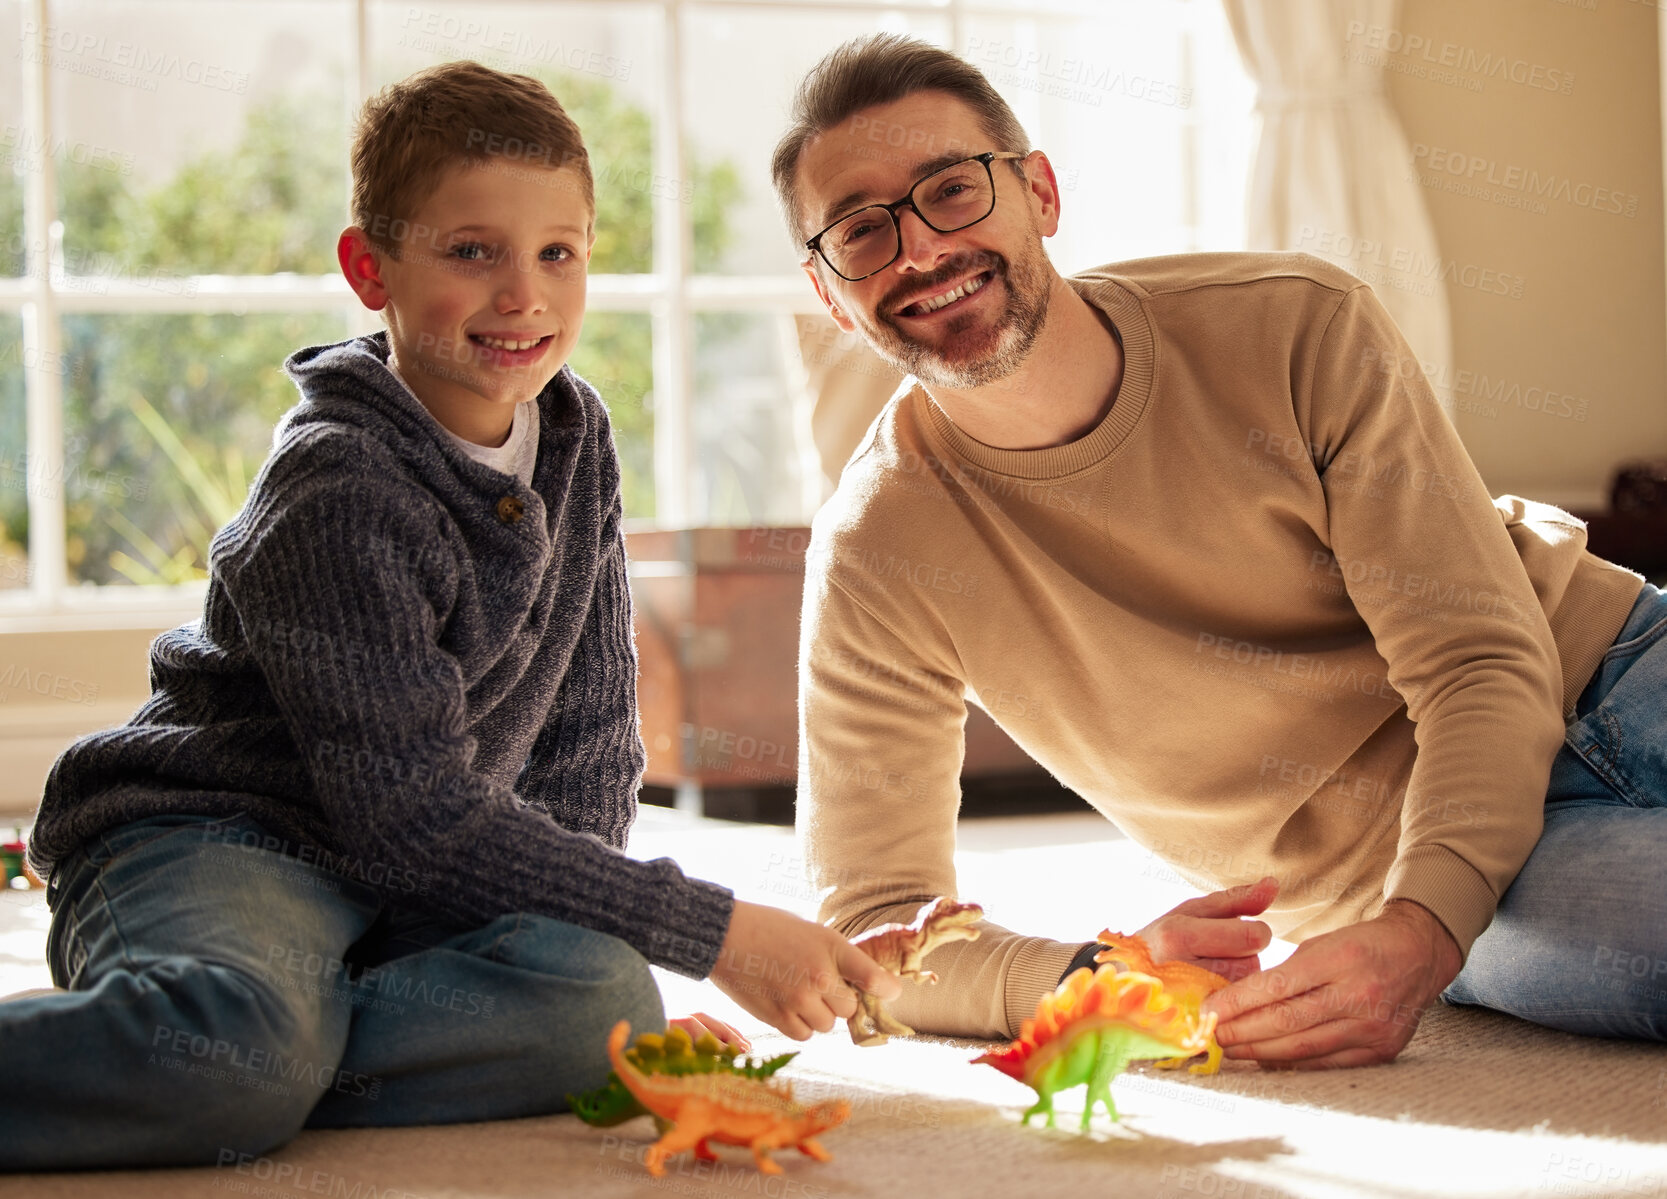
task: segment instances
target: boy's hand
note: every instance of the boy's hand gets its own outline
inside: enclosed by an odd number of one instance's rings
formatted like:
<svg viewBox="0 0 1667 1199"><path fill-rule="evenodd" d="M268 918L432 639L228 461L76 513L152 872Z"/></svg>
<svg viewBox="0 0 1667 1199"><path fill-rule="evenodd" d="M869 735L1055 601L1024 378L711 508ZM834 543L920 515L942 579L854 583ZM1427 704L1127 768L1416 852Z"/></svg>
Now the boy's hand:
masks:
<svg viewBox="0 0 1667 1199"><path fill-rule="evenodd" d="M736 900L728 931L710 979L746 1010L796 1040L808 1040L812 1031L827 1032L856 1011L856 987L890 1001L901 993L901 981L831 929L772 907Z"/></svg>
<svg viewBox="0 0 1667 1199"><path fill-rule="evenodd" d="M1264 922L1241 919L1262 913L1277 895L1280 886L1275 878L1268 875L1257 882L1187 900L1139 931L1157 962L1177 960L1204 967L1234 982L1259 970L1259 952L1269 946L1273 934Z"/></svg>
<svg viewBox="0 0 1667 1199"><path fill-rule="evenodd" d="M697 1012L691 1016L668 1020L668 1028L680 1028L689 1035L691 1041L697 1041L704 1033L710 1033L721 1043L738 1047L743 1053L752 1049L750 1040L737 1029L705 1012Z"/></svg>

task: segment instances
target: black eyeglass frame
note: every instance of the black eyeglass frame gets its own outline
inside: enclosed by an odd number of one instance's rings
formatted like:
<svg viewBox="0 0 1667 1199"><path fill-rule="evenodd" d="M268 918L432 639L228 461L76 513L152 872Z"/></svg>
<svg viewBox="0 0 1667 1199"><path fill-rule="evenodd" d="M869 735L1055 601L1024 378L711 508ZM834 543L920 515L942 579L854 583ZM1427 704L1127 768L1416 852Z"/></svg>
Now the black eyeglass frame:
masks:
<svg viewBox="0 0 1667 1199"><path fill-rule="evenodd" d="M804 243L807 250L820 258L840 278L853 282L869 278L892 265L902 253L902 243L899 210L907 206L929 228L940 233L955 232L979 223L993 213L996 201L996 188L991 164L998 160L1024 159L1029 156L1023 153L989 151L947 164L917 179L903 198L888 204L870 204L841 216ZM942 228L932 222L915 203L914 192L924 183L942 173L974 160L984 166L991 185L991 206L981 215L973 220L948 228ZM846 275L833 264L820 244L822 238L831 230L863 212L878 208L886 212L891 222L896 248L890 258L875 270L856 277Z"/></svg>

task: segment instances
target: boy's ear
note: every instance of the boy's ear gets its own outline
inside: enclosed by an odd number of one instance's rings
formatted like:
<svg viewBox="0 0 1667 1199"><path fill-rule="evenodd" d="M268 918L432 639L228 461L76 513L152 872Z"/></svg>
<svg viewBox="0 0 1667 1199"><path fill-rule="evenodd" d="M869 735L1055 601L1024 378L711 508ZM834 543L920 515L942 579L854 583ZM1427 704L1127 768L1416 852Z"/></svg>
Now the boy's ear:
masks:
<svg viewBox="0 0 1667 1199"><path fill-rule="evenodd" d="M354 226L343 231L338 241L337 253L340 267L351 288L369 311L380 311L386 306L389 297L380 273L380 255L361 228Z"/></svg>

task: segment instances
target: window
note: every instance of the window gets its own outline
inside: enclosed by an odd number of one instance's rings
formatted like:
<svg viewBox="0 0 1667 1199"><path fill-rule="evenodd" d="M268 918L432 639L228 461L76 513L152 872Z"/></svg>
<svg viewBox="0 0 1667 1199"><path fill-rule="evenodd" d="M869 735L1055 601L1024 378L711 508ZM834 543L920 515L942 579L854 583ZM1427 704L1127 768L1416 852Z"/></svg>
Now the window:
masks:
<svg viewBox="0 0 1667 1199"><path fill-rule="evenodd" d="M665 525L800 523L821 500L795 322L821 314L783 229L767 170L797 80L831 46L865 31L907 32L956 49L986 72L1054 163L1064 190L1065 223L1048 250L1065 272L1120 258L1240 245L1251 97L1216 0L917 0L911 3L823 0L241 0L0 0L0 26L20 30L17 54L0 62L0 514L0 614L57 622L137 608L196 611L209 538L241 501L295 392L278 367L292 349L378 328L335 273L333 246L347 209L347 147L352 114L365 94L428 64L464 56L545 79L584 128L598 182L599 231L585 332L573 362L609 403L624 469L628 519Z"/></svg>

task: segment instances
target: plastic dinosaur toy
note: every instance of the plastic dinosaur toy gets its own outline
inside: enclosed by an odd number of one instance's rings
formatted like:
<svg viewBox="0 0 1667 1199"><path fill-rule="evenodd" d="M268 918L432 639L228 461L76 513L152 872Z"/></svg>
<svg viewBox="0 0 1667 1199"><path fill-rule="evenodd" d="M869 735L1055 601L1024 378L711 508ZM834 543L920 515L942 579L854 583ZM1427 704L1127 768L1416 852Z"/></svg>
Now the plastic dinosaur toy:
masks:
<svg viewBox="0 0 1667 1199"><path fill-rule="evenodd" d="M753 1079L766 1079L797 1056L794 1051L761 1062L741 1057L737 1046L721 1043L709 1032L694 1041L682 1028L673 1028L662 1034L644 1032L623 1052L627 1060L644 1072L676 1075L726 1073ZM624 1085L616 1072L610 1072L607 1084L596 1090L566 1097L572 1110L585 1122L597 1127L610 1127L649 1112ZM670 1124L656 1117L662 1134Z"/></svg>
<svg viewBox="0 0 1667 1199"><path fill-rule="evenodd" d="M1087 1100L1081 1126L1087 1130L1096 1102L1102 1103L1113 1121L1119 1118L1110 1093L1110 1083L1133 1059L1189 1058L1207 1047L1215 1024L1214 1014L1200 1018L1195 1004L1190 1008L1168 995L1158 977L1101 966L1092 972L1085 967L1072 972L1054 992L1041 998L1034 1018L1022 1024L1019 1038L1003 1049L981 1055L973 1064L989 1064L1035 1090L1039 1100L1024 1113L1023 1124L1036 1114L1046 1115L1046 1127L1054 1127L1053 1097L1058 1091L1087 1083Z"/></svg>
<svg viewBox="0 0 1667 1199"><path fill-rule="evenodd" d="M1206 997L1228 985L1228 980L1220 975L1193 964L1178 961L1159 964L1153 961L1148 947L1140 936L1103 930L1096 939L1107 948L1096 955L1096 963L1119 965L1129 970L1161 979L1166 993L1195 1014ZM1222 1058L1222 1050L1211 1031L1208 1040L1206 1061L1192 1066L1189 1072L1197 1074L1216 1073ZM1187 1058L1168 1058L1154 1063L1161 1068L1174 1068L1184 1064Z"/></svg>
<svg viewBox="0 0 1667 1199"><path fill-rule="evenodd" d="M696 1073L653 1073L631 1062L624 1049L630 1026L621 1020L611 1032L607 1048L617 1079L655 1117L673 1126L645 1153L644 1164L652 1177L664 1177L664 1160L690 1148L701 1160L715 1160L709 1141L748 1146L761 1174L781 1174L781 1167L768 1157L772 1149L794 1147L817 1161L829 1161L832 1157L813 1137L844 1122L850 1114L850 1103L842 1098L808 1106L793 1101L791 1087L783 1081L720 1070Z"/></svg>
<svg viewBox="0 0 1667 1199"><path fill-rule="evenodd" d="M956 902L948 897L941 897L921 908L912 924L888 924L854 938L852 942L882 967L918 982L936 983L938 975L922 967L923 958L941 943L977 939L980 930L970 927L982 918L983 910L979 904ZM877 997L858 991L858 1010L847 1020L852 1041L859 1046L884 1045L891 1035L910 1036L915 1031L891 1015Z"/></svg>

